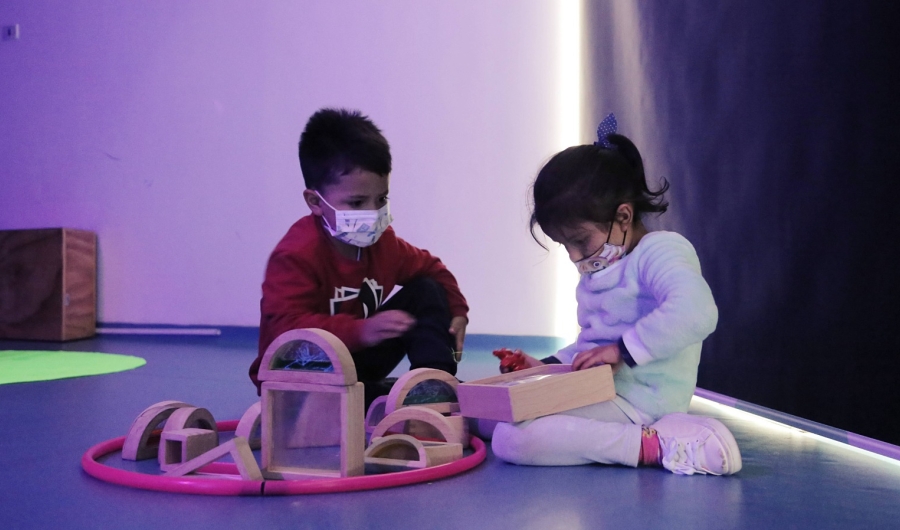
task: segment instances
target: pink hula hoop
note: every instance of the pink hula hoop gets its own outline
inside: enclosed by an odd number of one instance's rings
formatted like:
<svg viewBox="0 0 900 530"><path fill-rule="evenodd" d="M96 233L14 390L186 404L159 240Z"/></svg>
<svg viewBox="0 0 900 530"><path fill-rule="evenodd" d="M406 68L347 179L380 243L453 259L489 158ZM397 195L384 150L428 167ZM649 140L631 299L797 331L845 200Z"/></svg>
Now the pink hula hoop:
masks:
<svg viewBox="0 0 900 530"><path fill-rule="evenodd" d="M486 450L484 442L475 436L470 437L471 446L475 449L474 453L459 460L433 467L407 471L374 475L331 479L254 481L223 479L198 476L171 477L159 475L152 475L110 467L97 461L102 457L122 449L125 440L124 436L96 444L86 451L81 459L82 469L91 476L106 482L134 488L164 492L209 495L297 495L348 492L394 487L436 480L460 474L477 466L486 459ZM205 472L238 476L236 465L227 463L213 463L201 469ZM216 422L219 432L230 432L236 429L238 420Z"/></svg>

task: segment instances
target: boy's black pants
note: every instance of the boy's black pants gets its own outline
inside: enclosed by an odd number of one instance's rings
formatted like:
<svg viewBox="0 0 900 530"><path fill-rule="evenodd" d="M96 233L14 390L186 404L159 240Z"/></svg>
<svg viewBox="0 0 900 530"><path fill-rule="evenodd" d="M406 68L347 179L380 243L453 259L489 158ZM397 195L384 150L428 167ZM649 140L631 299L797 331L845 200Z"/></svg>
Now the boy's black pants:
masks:
<svg viewBox="0 0 900 530"><path fill-rule="evenodd" d="M374 398L389 393L391 382L384 380L406 355L410 362L410 369L423 368L441 369L455 376L457 367L454 359L455 339L449 332L451 317L446 295L441 285L431 278L421 278L409 282L378 309L378 311L401 310L411 314L416 320L414 326L402 336L384 341L375 346L352 353L357 373L357 379L365 384L365 405L367 409Z"/></svg>

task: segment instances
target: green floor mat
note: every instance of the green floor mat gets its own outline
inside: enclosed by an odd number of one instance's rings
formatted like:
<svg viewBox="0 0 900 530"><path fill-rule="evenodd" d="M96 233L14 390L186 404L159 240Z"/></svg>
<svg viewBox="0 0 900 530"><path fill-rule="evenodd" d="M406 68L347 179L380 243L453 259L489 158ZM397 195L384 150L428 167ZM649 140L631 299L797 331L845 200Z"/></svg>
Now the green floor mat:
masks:
<svg viewBox="0 0 900 530"><path fill-rule="evenodd" d="M143 358L125 355L87 352L10 350L0 351L0 384L40 381L122 372L142 366L147 363Z"/></svg>

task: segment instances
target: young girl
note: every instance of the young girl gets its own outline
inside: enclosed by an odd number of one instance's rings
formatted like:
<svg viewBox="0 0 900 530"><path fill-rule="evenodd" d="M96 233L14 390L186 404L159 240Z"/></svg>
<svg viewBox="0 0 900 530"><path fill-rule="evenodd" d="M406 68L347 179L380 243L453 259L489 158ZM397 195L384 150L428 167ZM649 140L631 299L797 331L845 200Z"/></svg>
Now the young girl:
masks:
<svg viewBox="0 0 900 530"><path fill-rule="evenodd" d="M576 146L558 153L540 171L533 186L532 236L536 225L554 241L564 246L581 275L576 294L580 332L576 342L542 361L526 356L528 366L544 363L571 363L575 371L603 364L612 364L617 395L614 400L514 424L500 423L493 432L492 451L503 460L522 465L572 465L593 463L661 466L677 474L707 473L721 475L737 473L742 465L738 446L728 429L715 419L686 414L696 383L702 341L715 329L718 312L693 247L684 237L670 231L648 232L641 220L645 214L662 213L668 208L663 196L669 184L654 192L648 188L639 151L628 138L617 134L614 115L609 115L599 127L597 144Z"/></svg>

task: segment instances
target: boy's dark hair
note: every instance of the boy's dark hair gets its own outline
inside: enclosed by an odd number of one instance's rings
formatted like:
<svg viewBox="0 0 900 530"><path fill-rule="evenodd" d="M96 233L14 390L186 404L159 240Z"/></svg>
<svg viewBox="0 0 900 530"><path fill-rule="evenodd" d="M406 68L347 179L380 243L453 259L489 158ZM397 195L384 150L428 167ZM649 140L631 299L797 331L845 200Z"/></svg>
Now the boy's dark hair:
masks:
<svg viewBox="0 0 900 530"><path fill-rule="evenodd" d="M359 168L386 177L391 171L391 157L389 144L375 124L366 116L355 110L323 108L313 114L308 121L299 141L299 160L306 188L319 190L323 187L335 182L337 178Z"/></svg>
<svg viewBox="0 0 900 530"><path fill-rule="evenodd" d="M647 185L641 156L636 146L625 136L613 134L606 137L616 148L611 149L596 145L585 145L570 147L552 157L540 171L532 186L533 198L530 226L532 237L542 246L535 233L535 224L544 230L575 226L584 220L602 224L613 222L619 205L629 203L633 204L635 221L640 221L642 213L664 213L668 206L663 196L670 186L663 177L661 187L657 192L650 191Z"/></svg>

